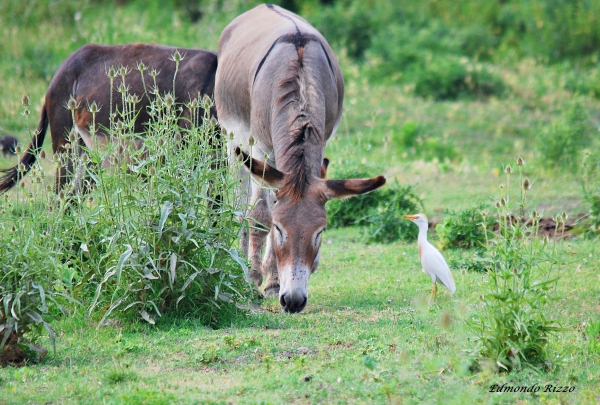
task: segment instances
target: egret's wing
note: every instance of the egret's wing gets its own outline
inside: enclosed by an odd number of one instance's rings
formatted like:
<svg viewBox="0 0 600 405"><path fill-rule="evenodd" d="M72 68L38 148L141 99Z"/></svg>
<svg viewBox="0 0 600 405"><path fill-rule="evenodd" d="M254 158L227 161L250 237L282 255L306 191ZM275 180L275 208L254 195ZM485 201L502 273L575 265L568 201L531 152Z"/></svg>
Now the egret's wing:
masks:
<svg viewBox="0 0 600 405"><path fill-rule="evenodd" d="M434 246L429 243L422 247L422 248L421 264L422 262L423 270L434 279L439 280L443 285L447 287L453 295L456 289L452 274L443 256Z"/></svg>

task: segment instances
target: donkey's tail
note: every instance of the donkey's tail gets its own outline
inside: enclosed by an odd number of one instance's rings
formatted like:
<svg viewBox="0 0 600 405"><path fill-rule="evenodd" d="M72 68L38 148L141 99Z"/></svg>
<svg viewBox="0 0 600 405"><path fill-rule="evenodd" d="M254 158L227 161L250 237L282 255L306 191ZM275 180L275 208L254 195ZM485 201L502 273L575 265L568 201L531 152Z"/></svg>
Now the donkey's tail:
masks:
<svg viewBox="0 0 600 405"><path fill-rule="evenodd" d="M45 104L42 108L40 120L35 133L31 141L21 159L19 164L7 169L0 169L0 193L6 192L19 182L28 172L36 161L37 155L43 144L48 125L48 114ZM19 167L21 167L21 171L19 171Z"/></svg>

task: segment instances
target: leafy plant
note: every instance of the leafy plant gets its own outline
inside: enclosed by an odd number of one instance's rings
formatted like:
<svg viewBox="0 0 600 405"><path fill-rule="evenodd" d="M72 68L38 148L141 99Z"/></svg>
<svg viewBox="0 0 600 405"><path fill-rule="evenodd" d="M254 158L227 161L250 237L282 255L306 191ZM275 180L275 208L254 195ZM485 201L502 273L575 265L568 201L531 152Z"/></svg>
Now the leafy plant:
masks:
<svg viewBox="0 0 600 405"><path fill-rule="evenodd" d="M477 206L457 213L453 211L446 210L444 217L436 226L436 232L443 248L455 247L468 248L481 248L485 245L486 239L486 233L483 229L491 230L495 222L493 218L488 217L486 211L488 207L484 203Z"/></svg>
<svg viewBox="0 0 600 405"><path fill-rule="evenodd" d="M548 166L573 166L579 159L583 150L590 142L589 134L590 130L590 126L587 113L580 100L574 99L567 107L551 124L548 130L542 133L538 138L538 149L540 150L544 163Z"/></svg>
<svg viewBox="0 0 600 405"><path fill-rule="evenodd" d="M488 233L487 227L482 226L487 240L486 248L489 259L487 272L489 281L480 297L481 309L475 313L468 324L475 333L475 352L477 356L492 360L501 371L519 370L524 368L543 369L548 367L547 346L551 335L562 330L555 319L549 319L546 307L549 301L557 299L553 293L558 277L553 276L552 270L558 267L561 263L556 247L545 238L541 238L537 233L540 217L536 211L531 213L531 226L515 218L513 210L523 210L525 197L529 188L526 181L522 177L523 160L519 158L520 192L516 204L511 201L510 186L511 167L507 166L505 170L507 177L505 193L497 204L499 233Z"/></svg>
<svg viewBox="0 0 600 405"><path fill-rule="evenodd" d="M416 228L402 218L403 215L417 212L422 205L422 201L413 193L411 186L403 186L396 182L387 184L380 190L343 200L330 200L327 205L328 219L328 226L334 228L356 225L363 227L362 234L367 241L388 243L401 239L413 238L416 234ZM370 176L365 167L359 166L351 169L344 169L336 171L336 175L345 178L362 178Z"/></svg>
<svg viewBox="0 0 600 405"><path fill-rule="evenodd" d="M585 154L582 165L582 180L583 198L589 205L588 227L590 232L594 234L600 233L600 159L590 154Z"/></svg>
<svg viewBox="0 0 600 405"><path fill-rule="evenodd" d="M414 213L421 210L423 207L422 201L413 193L411 185L403 186L396 182L386 186L387 188L381 191L379 204L368 216L366 220L366 226L363 230L363 234L368 242L383 243L390 243L401 239L410 240L415 238L419 230L409 222L403 219L403 215Z"/></svg>
<svg viewBox="0 0 600 405"><path fill-rule="evenodd" d="M217 123L207 115L199 117L200 105L209 110L212 103L208 98L192 100L187 104L192 112L188 127L180 127L179 106L170 94L155 98L150 107L151 120L144 138L145 150L125 149L122 145L134 145L139 136L129 130L133 110L118 112L124 120L115 124L116 137L123 142L105 151L87 151L92 165L87 174L94 182L90 196L79 196L78 212L75 216L81 229L88 229L80 237L87 239L91 235L95 239L93 256L99 256L97 265L89 270L83 279L95 287L88 310L90 314L98 314L103 322L110 315L137 313L140 318L150 323L167 311L179 313L194 313L209 324L218 323L220 317L251 296L253 290L244 279L245 263L232 248L240 228L238 204L234 195L235 180L231 177L226 149L219 137ZM92 169L108 159L116 166L112 171Z"/></svg>

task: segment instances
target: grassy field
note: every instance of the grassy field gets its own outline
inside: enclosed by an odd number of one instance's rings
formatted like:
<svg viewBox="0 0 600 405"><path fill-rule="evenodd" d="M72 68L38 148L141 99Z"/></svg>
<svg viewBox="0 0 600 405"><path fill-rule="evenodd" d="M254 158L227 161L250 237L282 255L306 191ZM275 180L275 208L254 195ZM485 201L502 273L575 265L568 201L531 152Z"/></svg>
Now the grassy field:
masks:
<svg viewBox="0 0 600 405"><path fill-rule="evenodd" d="M443 251L453 270L458 290L453 297L442 286L435 305L426 304L432 284L419 268L416 241L366 245L359 228L343 228L325 232L320 269L310 278L308 307L300 314L281 314L277 300L266 300L248 313L237 314L226 327L211 330L193 317L162 318L156 326L113 319L103 326L78 306L51 323L57 334L57 350L40 363L0 369L0 404L44 403L119 404L316 404L472 404L600 404L600 350L586 334L585 325L600 320L600 266L597 237L579 237L553 242L564 263L552 271L559 277L555 292L557 300L547 303L548 316L570 330L550 339L548 370L496 373L493 363L473 372L472 333L465 322L480 310L479 297L490 281L488 275L460 267L475 254L471 250L455 249ZM438 222L446 210L459 211L483 203L491 204L500 198L504 167L521 155L526 161L525 173L533 182L527 206L550 216L565 211L571 216L590 211L581 187L581 157L561 165L543 148L560 128L582 125L585 141L576 152L599 150L600 104L592 93L572 91L573 76L594 77L596 64L578 70L568 62L551 64L529 56L484 62L486 67L500 77L509 91L503 96L439 101L415 96L413 85L366 79L365 68L349 56L344 47L336 48L346 78L345 114L335 138L329 144L325 153L331 160L329 178L354 165L362 165L373 175L382 174L412 188L423 201L426 215ZM192 23L178 7L157 2L126 2L121 6L89 1L56 2L55 7L37 7L46 3L10 1L0 8L0 131L13 134L26 144L35 125L48 83L61 61L84 43L150 42L215 50L220 32L231 19L250 5L243 2L205 2L205 17ZM541 386L538 393L491 393L491 385ZM23 118L20 100L25 93L32 99L31 116ZM545 392L548 385L575 387L571 393ZM583 125L568 114L575 107L587 113ZM16 159L0 157L0 168L12 166ZM46 164L48 184L52 184L51 164ZM51 348L48 337L42 336L39 343ZM43 149L51 151L48 139Z"/></svg>

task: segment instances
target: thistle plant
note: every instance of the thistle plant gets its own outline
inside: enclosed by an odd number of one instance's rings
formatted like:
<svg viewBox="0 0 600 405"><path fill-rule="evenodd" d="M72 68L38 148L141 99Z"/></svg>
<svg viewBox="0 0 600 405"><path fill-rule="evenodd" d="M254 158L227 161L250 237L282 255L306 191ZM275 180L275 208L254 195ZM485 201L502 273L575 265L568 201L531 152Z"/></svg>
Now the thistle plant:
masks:
<svg viewBox="0 0 600 405"><path fill-rule="evenodd" d="M492 360L501 371L517 370L525 368L541 369L549 367L547 345L552 335L564 329L559 327L557 320L548 318L547 304L557 298L554 293L554 287L558 279L555 271L561 264L560 256L557 252L556 242L552 245L546 237L542 238L537 232L541 215L535 211L529 214L530 220L525 221L515 216L515 209L520 214L525 211L526 196L532 187L532 183L523 177L524 160L519 159L517 165L519 188L516 204L511 201L510 188L513 172L511 166L505 167L506 183L502 190L506 190L496 204L499 232L491 233L485 225L483 229L486 236L487 272L488 281L480 298L479 309L468 323L471 329L475 333L473 353L478 357ZM563 224L566 220L566 214L560 218Z"/></svg>

